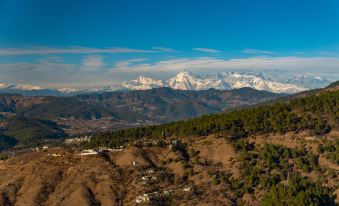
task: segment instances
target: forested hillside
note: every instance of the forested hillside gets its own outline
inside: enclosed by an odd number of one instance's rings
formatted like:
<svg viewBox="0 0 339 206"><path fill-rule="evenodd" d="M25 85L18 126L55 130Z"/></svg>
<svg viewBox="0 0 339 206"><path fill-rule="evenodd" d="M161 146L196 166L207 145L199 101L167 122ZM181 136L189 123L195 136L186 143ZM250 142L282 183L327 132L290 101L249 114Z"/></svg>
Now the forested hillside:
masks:
<svg viewBox="0 0 339 206"><path fill-rule="evenodd" d="M97 135L91 140L91 145L106 145L115 146L134 139L145 137L158 137L156 138L175 136L179 137L188 136L204 136L215 133L221 133L233 139L237 139L251 135L257 134L280 133L285 133L289 131L297 132L303 130L308 130L314 134L324 134L329 132L332 127L338 126L339 114L339 91L330 91L317 95L313 95L303 98L294 99L287 103L275 103L271 105L266 105L248 109L242 109L226 113L214 115L207 115L197 118L185 121L174 122L168 124L121 130L110 133L102 133Z"/></svg>
<svg viewBox="0 0 339 206"><path fill-rule="evenodd" d="M54 138L54 139L66 136L61 128L55 123L47 120L43 120L30 118L18 117L13 117L8 120L7 130L3 133L8 136L16 139L20 143L27 146L33 146L41 143L43 139Z"/></svg>
<svg viewBox="0 0 339 206"><path fill-rule="evenodd" d="M135 126L141 124L155 124L177 120L186 119L199 116L206 114L217 113L230 108L253 105L254 104L282 96L281 94L277 94L246 88L229 91L210 90L204 91L185 91L173 90L169 88L159 88L145 91L117 92L111 92L105 93L80 95L69 97L30 97L13 94L4 94L0 95L0 118L2 127L0 131L2 137L0 140L0 150L12 147L18 143L27 146L32 146L41 143L41 139L64 137L67 129L77 128L78 135L87 132L93 132L105 128L103 125L112 125L112 129ZM91 126L91 128L87 128L86 124Z"/></svg>
<svg viewBox="0 0 339 206"><path fill-rule="evenodd" d="M222 91L213 89L202 91L189 91L173 90L169 88L160 88L143 91L113 92L78 95L70 97L25 97L20 95L8 94L4 94L0 95L0 112L7 112L21 116L44 119L55 120L61 118L67 118L87 120L105 118L111 118L131 122L145 122L150 121L159 123L186 119L196 117L205 114L218 113L226 109L242 106L247 106L284 96L281 94L276 94L264 91L259 91L248 88L237 89L229 91Z"/></svg>
<svg viewBox="0 0 339 206"><path fill-rule="evenodd" d="M339 90L322 92L305 97L292 99L287 103L280 102L268 105L263 105L252 108L238 110L216 115L206 115L198 118L161 125L121 130L109 133L97 134L86 146L91 148L106 145L110 147L115 147L129 143L139 148L152 147L152 142L157 142L153 147L166 148L166 141L175 139L172 149L183 156L177 159L168 158L162 161L162 165L169 167L173 164L183 163L185 170L182 182L187 183L190 179L196 184L202 184L198 179L206 176L199 176L204 170L199 169L202 167L206 168L212 185L207 188L202 189L203 192L210 191L210 188L221 188L218 194L223 194L223 199L230 199L233 205L263 205L267 206L286 205L335 205L339 198L334 194L338 194L338 157L339 142L337 134L339 122ZM218 162L232 154L232 149L223 150L217 150L220 138L233 145L236 154L227 162ZM218 151L209 153L207 157L202 155L206 149ZM195 142L203 141L203 147ZM216 157L214 164L208 161ZM280 136L279 143L274 139ZM216 137L213 141L210 137ZM277 142L272 144L267 142Z"/></svg>
<svg viewBox="0 0 339 206"><path fill-rule="evenodd" d="M9 149L18 144L26 147L30 147L42 144L43 140L50 139L56 139L68 136L64 132L62 128L54 122L48 120L44 120L33 118L17 117L13 116L1 121L1 123L5 125L3 127L0 131L0 152L5 149Z"/></svg>

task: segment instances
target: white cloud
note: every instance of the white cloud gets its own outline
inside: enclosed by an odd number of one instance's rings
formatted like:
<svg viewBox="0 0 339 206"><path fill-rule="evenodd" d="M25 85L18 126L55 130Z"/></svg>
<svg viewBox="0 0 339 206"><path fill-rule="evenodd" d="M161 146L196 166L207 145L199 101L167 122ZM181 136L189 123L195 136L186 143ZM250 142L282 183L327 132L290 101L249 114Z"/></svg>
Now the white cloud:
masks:
<svg viewBox="0 0 339 206"><path fill-rule="evenodd" d="M117 73L113 74L103 68L94 70L83 68L82 65L70 64L54 62L47 60L42 60L37 62L29 63L25 62L19 63L4 64L0 64L0 83L2 82L16 84L24 84L37 85L44 88L62 88L66 87L73 88L85 88L103 86L117 86L127 75Z"/></svg>
<svg viewBox="0 0 339 206"><path fill-rule="evenodd" d="M276 52L266 50L262 50L254 49L246 48L248 49L245 49L241 51L242 53L255 54L276 54Z"/></svg>
<svg viewBox="0 0 339 206"><path fill-rule="evenodd" d="M98 68L103 66L104 65L103 58L104 57L97 55L93 55L95 56L87 56L84 58L83 65L86 68Z"/></svg>
<svg viewBox="0 0 339 206"><path fill-rule="evenodd" d="M188 69L199 73L227 71L228 70L287 70L297 72L307 72L328 73L332 73L338 76L339 58L333 57L295 57L262 57L235 59L223 60L225 59L205 58L184 58L161 61L149 64L143 64L121 67L118 64L114 70L128 73L139 72L139 73L146 72L176 72L184 69Z"/></svg>
<svg viewBox="0 0 339 206"><path fill-rule="evenodd" d="M178 51L170 48L162 47L154 47L151 49L158 50L166 52L176 52Z"/></svg>
<svg viewBox="0 0 339 206"><path fill-rule="evenodd" d="M124 80L134 78L139 75L143 75L163 79L167 79L182 69L186 69L199 74L203 74L215 72L251 70L263 71L278 70L283 74L286 72L301 73L316 73L334 80L339 79L339 75L338 71L339 65L339 57L278 57L230 59L204 58L182 58L159 61L150 63L147 59L139 58L116 62L113 68L100 63L100 57L91 57L86 58L92 60L88 65L97 66L101 65L100 69L84 69L83 65L68 64L44 58L38 62L24 63L0 64L0 82L14 83L19 84L32 84L47 88L54 87L91 87L113 85L118 85Z"/></svg>
<svg viewBox="0 0 339 206"><path fill-rule="evenodd" d="M216 49L206 48L193 48L192 50L198 51L201 52L215 53L220 52L220 51Z"/></svg>
<svg viewBox="0 0 339 206"><path fill-rule="evenodd" d="M0 82L3 82L19 84L27 84L38 85L44 87L49 87L52 83L65 84L74 81L75 75L78 69L77 65L71 64L59 63L46 60L42 60L34 63L28 63L24 62L22 63L0 64Z"/></svg>
<svg viewBox="0 0 339 206"><path fill-rule="evenodd" d="M121 69L126 68L132 64L133 63L142 62L147 60L149 59L143 58L133 58L135 59L130 59L122 61L119 61L115 63L116 68L117 68Z"/></svg>
<svg viewBox="0 0 339 206"><path fill-rule="evenodd" d="M143 50L127 48L96 48L76 47L67 47L63 48L4 48L0 49L0 56L5 56L26 55L40 55L61 54L89 54L94 53L92 54L99 53L139 53L156 52L158 51L153 50Z"/></svg>

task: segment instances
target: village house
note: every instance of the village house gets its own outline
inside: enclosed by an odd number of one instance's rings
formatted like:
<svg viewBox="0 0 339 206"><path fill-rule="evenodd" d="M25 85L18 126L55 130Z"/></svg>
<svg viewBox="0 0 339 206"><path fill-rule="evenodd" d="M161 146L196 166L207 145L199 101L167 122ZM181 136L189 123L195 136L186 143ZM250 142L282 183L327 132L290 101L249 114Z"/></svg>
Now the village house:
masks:
<svg viewBox="0 0 339 206"><path fill-rule="evenodd" d="M71 138L66 139L64 140L65 144L72 144L84 142L88 142L89 141L91 137L86 135L86 136Z"/></svg>
<svg viewBox="0 0 339 206"><path fill-rule="evenodd" d="M48 156L56 157L60 157L62 155L57 153L51 153L53 154L48 154Z"/></svg>
<svg viewBox="0 0 339 206"><path fill-rule="evenodd" d="M95 155L99 154L98 151L97 151L93 149L87 149L83 150L80 154L82 156L91 155Z"/></svg>
<svg viewBox="0 0 339 206"><path fill-rule="evenodd" d="M150 201L151 199L149 195L150 194L145 193L145 194L140 195L136 197L136 203L145 203Z"/></svg>
<svg viewBox="0 0 339 206"><path fill-rule="evenodd" d="M173 192L173 190L165 190L164 189L163 194L167 196L172 194Z"/></svg>
<svg viewBox="0 0 339 206"><path fill-rule="evenodd" d="M187 186L183 188L183 191L187 192L191 191L191 187L189 186Z"/></svg>
<svg viewBox="0 0 339 206"><path fill-rule="evenodd" d="M149 174L155 173L154 172L154 170L152 169L150 169L146 172Z"/></svg>

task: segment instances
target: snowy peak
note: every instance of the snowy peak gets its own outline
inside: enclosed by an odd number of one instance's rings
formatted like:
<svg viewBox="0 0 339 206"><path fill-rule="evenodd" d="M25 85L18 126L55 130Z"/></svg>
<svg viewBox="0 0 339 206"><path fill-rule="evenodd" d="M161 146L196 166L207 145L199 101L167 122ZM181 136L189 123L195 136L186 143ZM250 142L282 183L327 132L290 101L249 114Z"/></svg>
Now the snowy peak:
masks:
<svg viewBox="0 0 339 206"><path fill-rule="evenodd" d="M229 72L225 72L221 74L223 77L225 82L226 82L231 85L232 88L239 88L248 87L253 88L257 90L264 90L276 93L296 93L301 91L306 90L306 88L291 84L281 83L269 80L270 79L266 78L261 74L262 75L257 75L254 73L243 73Z"/></svg>
<svg viewBox="0 0 339 206"><path fill-rule="evenodd" d="M142 76L139 76L137 79L133 80L124 81L122 84L122 88L132 90L143 90L150 89L154 88L167 87L166 83L165 83L161 80L157 80L150 78Z"/></svg>
<svg viewBox="0 0 339 206"><path fill-rule="evenodd" d="M9 87L11 85L4 83L0 83L0 89L5 89Z"/></svg>
<svg viewBox="0 0 339 206"><path fill-rule="evenodd" d="M172 78L183 79L194 79L201 78L197 75L196 75L189 71L185 70L181 70L175 77Z"/></svg>
<svg viewBox="0 0 339 206"><path fill-rule="evenodd" d="M63 94L55 89L50 89L42 88L38 86L33 85L15 84L0 83L0 93L15 93L26 96L60 96Z"/></svg>
<svg viewBox="0 0 339 206"><path fill-rule="evenodd" d="M71 93L76 93L82 90L75 88L61 88L56 90L58 90L60 92L68 94Z"/></svg>
<svg viewBox="0 0 339 206"><path fill-rule="evenodd" d="M40 86L30 85L15 85L14 88L20 90L41 90L44 88L38 87Z"/></svg>
<svg viewBox="0 0 339 206"><path fill-rule="evenodd" d="M247 87L253 88L259 90L264 90L276 93L294 93L306 90L306 88L297 86L292 84L286 84L272 81L265 77L263 73L248 73L230 72L216 73L208 75L204 77L198 76L186 71L182 71L177 75L167 81L168 85L174 89L189 90L204 90L212 88L222 90Z"/></svg>
<svg viewBox="0 0 339 206"><path fill-rule="evenodd" d="M211 88L221 90L227 90L237 88L250 87L259 90L264 90L276 93L294 93L302 91L307 89L306 87L298 86L294 84L288 83L284 83L273 81L268 78L262 73L256 73L252 72L248 73L230 72L215 73L207 75L202 77L185 70L181 70L178 74L166 81L166 83L160 80L157 80L141 76L134 80L126 81L122 84L122 88L133 90L142 90L160 87L169 87L173 89L184 90L207 90Z"/></svg>
<svg viewBox="0 0 339 206"><path fill-rule="evenodd" d="M197 82L201 81L201 79L200 77L195 75L192 73L185 70L182 70L174 77L168 80L167 79L167 83L171 88L175 89L184 90L196 90L196 86Z"/></svg>
<svg viewBox="0 0 339 206"><path fill-rule="evenodd" d="M168 80L167 83L170 87L174 89L185 90L206 90L212 88L222 90L230 89L230 87L227 83L222 80L224 79L212 78L203 78L190 72L184 70L180 72L176 75L176 76Z"/></svg>
<svg viewBox="0 0 339 206"><path fill-rule="evenodd" d="M27 91L36 90L41 90L44 89L38 86L33 85L29 85L17 84L19 85L14 84L0 83L0 89L13 90L29 90Z"/></svg>
<svg viewBox="0 0 339 206"><path fill-rule="evenodd" d="M142 84L149 85L162 85L163 83L163 81L161 80L157 80L150 78L142 76L140 76L136 79L137 81L138 82Z"/></svg>
<svg viewBox="0 0 339 206"><path fill-rule="evenodd" d="M326 78L318 76L319 75L306 74L302 74L304 75L299 74L287 80L286 83L294 84L298 86L305 87L312 89L317 88L321 88L326 86L330 84L332 82Z"/></svg>
<svg viewBox="0 0 339 206"><path fill-rule="evenodd" d="M106 92L115 91L116 89L115 87L111 86L105 86L103 87L85 88L62 88L56 89L60 92L66 94L84 94L98 92Z"/></svg>

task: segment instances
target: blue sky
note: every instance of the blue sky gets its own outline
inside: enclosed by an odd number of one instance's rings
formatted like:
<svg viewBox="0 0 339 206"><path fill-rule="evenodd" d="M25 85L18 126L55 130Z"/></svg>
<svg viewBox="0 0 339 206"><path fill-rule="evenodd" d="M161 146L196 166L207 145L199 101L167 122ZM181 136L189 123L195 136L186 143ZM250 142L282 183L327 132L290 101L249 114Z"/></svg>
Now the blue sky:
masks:
<svg viewBox="0 0 339 206"><path fill-rule="evenodd" d="M335 0L314 1L310 0L236 0L232 1L212 0L207 1L191 0L173 0L169 1L149 0L132 1L128 0L93 1L87 0L59 1L45 0L0 0L0 82L37 84L46 87L77 87L115 85L126 79L133 78L141 74L159 78L166 78L183 68L199 73L210 71L239 70L259 70L280 69L295 72L309 72L338 77L339 47L339 1Z"/></svg>

